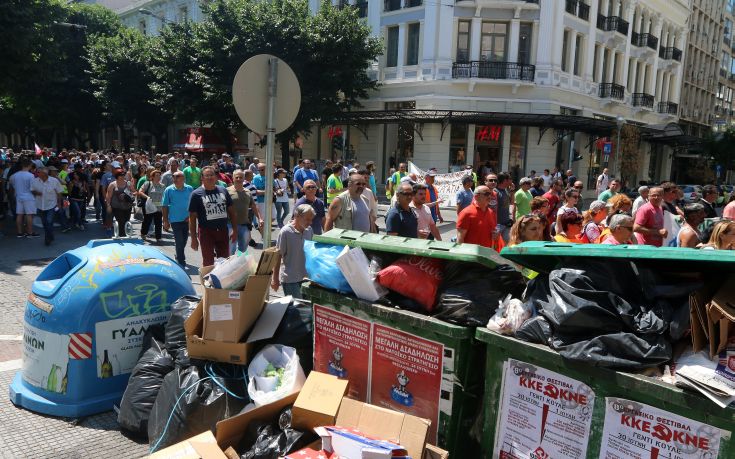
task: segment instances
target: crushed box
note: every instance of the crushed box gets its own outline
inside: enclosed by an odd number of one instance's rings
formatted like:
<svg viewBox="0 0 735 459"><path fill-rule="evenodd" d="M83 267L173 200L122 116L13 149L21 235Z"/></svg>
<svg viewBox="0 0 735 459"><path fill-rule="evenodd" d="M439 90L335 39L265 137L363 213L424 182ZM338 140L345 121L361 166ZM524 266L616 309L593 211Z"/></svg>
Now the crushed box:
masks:
<svg viewBox="0 0 735 459"><path fill-rule="evenodd" d="M202 336L204 308L203 301L200 301L196 308L185 322L184 326L186 334L187 348L190 357L195 358L242 365L246 365L255 342L264 339L268 339L274 335L286 311L290 297L267 303L262 309L247 339L232 343L206 339Z"/></svg>
<svg viewBox="0 0 735 459"><path fill-rule="evenodd" d="M272 272L280 255L276 248L270 248L263 251L255 274L248 278L242 290L229 290L204 287L204 278L215 267L211 266L203 267L200 271L200 279L204 288L203 303L203 339L232 343L237 343L253 325L262 311L263 305L270 286Z"/></svg>
<svg viewBox="0 0 735 459"><path fill-rule="evenodd" d="M294 428L305 431L322 426L332 425L337 415L342 399L347 392L348 386L348 381L329 374L312 371L309 375L301 389L301 394L294 404L292 411L292 424Z"/></svg>
<svg viewBox="0 0 735 459"><path fill-rule="evenodd" d="M154 453L149 457L152 459L227 459L226 455L219 447L216 439L210 430L187 439Z"/></svg>
<svg viewBox="0 0 735 459"><path fill-rule="evenodd" d="M709 354L712 359L727 347L730 326L735 322L735 275L731 277L721 284L711 283L690 296L690 307L693 351L698 352L706 347L709 341Z"/></svg>

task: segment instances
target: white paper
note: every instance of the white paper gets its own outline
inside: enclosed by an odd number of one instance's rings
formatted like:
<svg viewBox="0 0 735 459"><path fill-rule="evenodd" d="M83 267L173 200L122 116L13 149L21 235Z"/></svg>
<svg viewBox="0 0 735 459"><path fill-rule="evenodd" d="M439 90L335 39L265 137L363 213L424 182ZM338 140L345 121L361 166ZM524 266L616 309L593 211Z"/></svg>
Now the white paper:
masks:
<svg viewBox="0 0 735 459"><path fill-rule="evenodd" d="M605 401L605 418L600 455L600 459L645 458L697 459L718 457L720 438L729 438L730 433L702 423L647 405L624 399L608 397Z"/></svg>
<svg viewBox="0 0 735 459"><path fill-rule="evenodd" d="M676 371L677 375L681 375L702 385L711 387L715 390L730 396L735 396L735 376L731 367L735 362L728 349L719 354L718 359L714 361L709 359L708 352L704 351L696 353L690 352L684 353L677 361Z"/></svg>
<svg viewBox="0 0 735 459"><path fill-rule="evenodd" d="M586 457L595 395L591 388L581 382L543 368L515 360L509 359L504 366L504 373L501 406L497 419L498 431L495 441L494 457L502 457L510 459L547 458L559 459L576 458L581 459Z"/></svg>
<svg viewBox="0 0 735 459"><path fill-rule="evenodd" d="M279 300L273 301L266 304L251 332L248 337L247 342L250 343L265 339L271 338L280 324L291 301L292 297L288 296Z"/></svg>
<svg viewBox="0 0 735 459"><path fill-rule="evenodd" d="M167 322L170 316L170 311L166 312L136 316L100 322L95 323L95 337L98 377L102 377L102 364L104 360L104 351L108 349L108 359L113 368L113 376L130 373L138 362L138 357L142 347L144 334L151 325Z"/></svg>
<svg viewBox="0 0 735 459"><path fill-rule="evenodd" d="M29 384L52 392L65 393L65 386L62 381L67 372L69 357L68 349L70 338L68 334L56 334L36 328L24 323L22 377Z"/></svg>
<svg viewBox="0 0 735 459"><path fill-rule="evenodd" d="M232 304L215 304L209 306L209 312L208 317L209 321L225 321L233 319Z"/></svg>

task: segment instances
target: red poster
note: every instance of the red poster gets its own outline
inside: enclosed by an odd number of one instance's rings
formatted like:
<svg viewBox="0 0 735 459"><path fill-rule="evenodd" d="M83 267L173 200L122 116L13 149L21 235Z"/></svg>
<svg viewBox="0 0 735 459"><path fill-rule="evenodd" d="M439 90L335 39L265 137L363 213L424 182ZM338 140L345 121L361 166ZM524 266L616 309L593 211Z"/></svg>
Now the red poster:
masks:
<svg viewBox="0 0 735 459"><path fill-rule="evenodd" d="M431 420L432 428L429 434L429 441L436 444L442 372L443 344L427 340L399 330L378 324L373 324L371 403L380 406Z"/></svg>
<svg viewBox="0 0 735 459"><path fill-rule="evenodd" d="M371 332L371 323L314 303L314 370L334 375L340 378L349 380L348 396L359 401L368 402L368 386Z"/></svg>

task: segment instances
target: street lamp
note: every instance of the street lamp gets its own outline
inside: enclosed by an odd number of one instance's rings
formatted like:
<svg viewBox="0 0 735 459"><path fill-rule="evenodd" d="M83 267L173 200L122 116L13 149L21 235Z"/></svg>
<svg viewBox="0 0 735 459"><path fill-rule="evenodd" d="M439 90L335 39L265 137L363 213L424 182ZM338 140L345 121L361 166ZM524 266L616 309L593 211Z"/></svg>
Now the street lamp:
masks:
<svg viewBox="0 0 735 459"><path fill-rule="evenodd" d="M625 120L622 116L618 116L616 120L617 126L617 136L616 149L615 156L613 162L613 169L612 167L613 176L619 179L620 178L617 174L617 167L619 159L620 151L620 144L621 130L624 124L625 124Z"/></svg>
<svg viewBox="0 0 735 459"><path fill-rule="evenodd" d="M156 14L149 10L145 8L140 8L139 10L138 8L138 13L156 18L165 24L169 24L172 22L160 15Z"/></svg>

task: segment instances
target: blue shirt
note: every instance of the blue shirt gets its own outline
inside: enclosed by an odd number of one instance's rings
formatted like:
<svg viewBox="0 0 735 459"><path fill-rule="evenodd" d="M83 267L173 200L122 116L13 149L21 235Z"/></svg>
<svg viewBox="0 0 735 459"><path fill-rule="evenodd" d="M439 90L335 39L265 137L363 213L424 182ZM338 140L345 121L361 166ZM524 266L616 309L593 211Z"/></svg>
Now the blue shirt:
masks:
<svg viewBox="0 0 735 459"><path fill-rule="evenodd" d="M311 206L315 211L315 215L313 219L311 227L313 231L313 234L319 235L322 234L322 222L324 218L326 213L325 206L324 202L320 198L316 198L314 202L307 201L305 195L297 200L294 206L294 211L300 204L307 204Z"/></svg>
<svg viewBox="0 0 735 459"><path fill-rule="evenodd" d="M427 185L427 189L429 194L430 201L428 202L433 202L437 201L438 195L437 191L434 185ZM436 223L438 219L437 210L437 205L430 207L431 214L434 221Z"/></svg>
<svg viewBox="0 0 735 459"><path fill-rule="evenodd" d="M457 204L459 208L457 215L463 209L469 205L470 205L473 199L473 192L471 189L467 190L463 189L457 193L456 198Z"/></svg>
<svg viewBox="0 0 735 459"><path fill-rule="evenodd" d="M252 184L260 191L265 191L266 184L264 178L260 174L253 176ZM257 202L260 203L264 203L265 201L265 196L264 194L262 195L258 195L257 198Z"/></svg>
<svg viewBox="0 0 735 459"><path fill-rule="evenodd" d="M369 184L370 188L375 196L376 196L377 199L377 190L375 178L373 174L371 172L371 175L369 177Z"/></svg>
<svg viewBox="0 0 735 459"><path fill-rule="evenodd" d="M170 185L164 190L162 202L162 206L168 207L169 222L183 222L189 217L189 206L190 196L194 189L189 185L184 184L184 186L181 190L177 189L175 185Z"/></svg>
<svg viewBox="0 0 735 459"><path fill-rule="evenodd" d="M307 170L303 168L299 168L294 175L294 181L299 183L300 186L303 187L306 180L312 180L318 183L318 179L316 171L312 169ZM315 234L321 234L316 232L315 232Z"/></svg>
<svg viewBox="0 0 735 459"><path fill-rule="evenodd" d="M418 219L413 209L403 210L396 203L388 212L385 218L387 233L395 233L399 236L413 238L418 238Z"/></svg>

